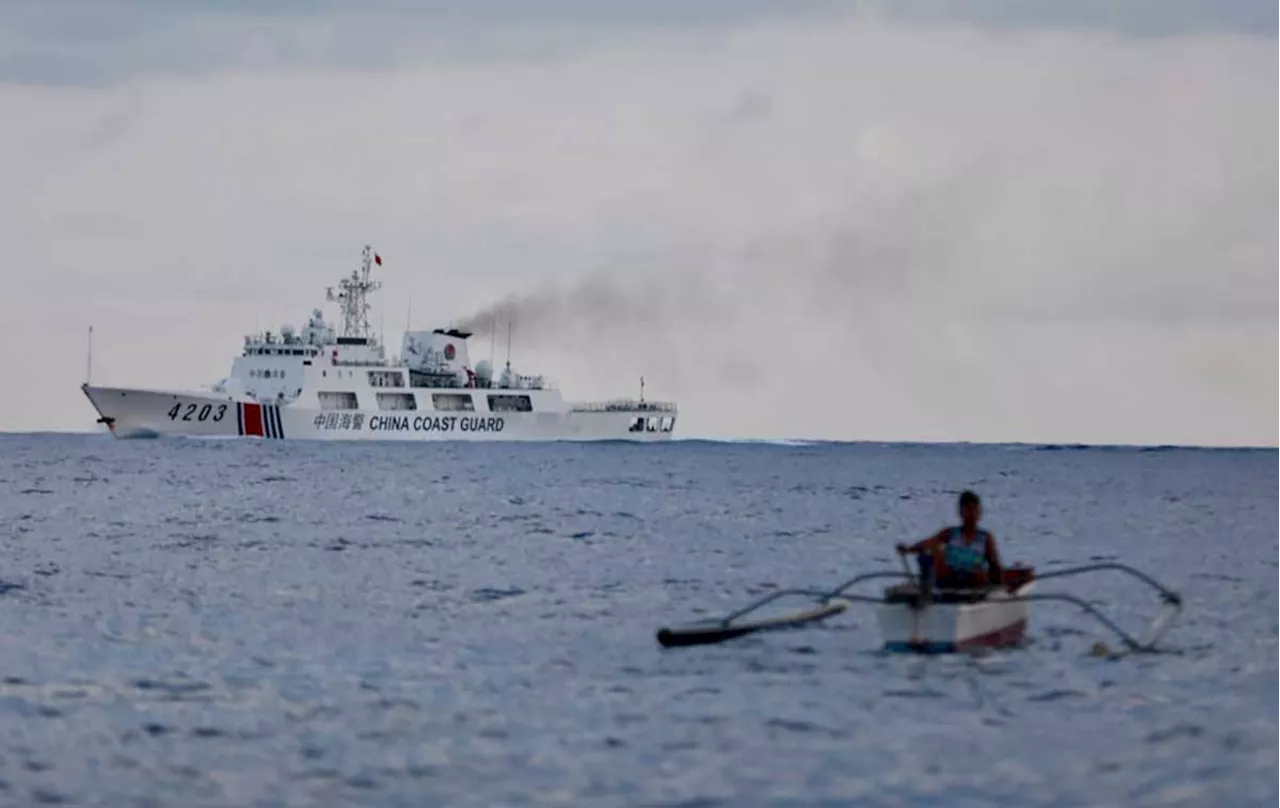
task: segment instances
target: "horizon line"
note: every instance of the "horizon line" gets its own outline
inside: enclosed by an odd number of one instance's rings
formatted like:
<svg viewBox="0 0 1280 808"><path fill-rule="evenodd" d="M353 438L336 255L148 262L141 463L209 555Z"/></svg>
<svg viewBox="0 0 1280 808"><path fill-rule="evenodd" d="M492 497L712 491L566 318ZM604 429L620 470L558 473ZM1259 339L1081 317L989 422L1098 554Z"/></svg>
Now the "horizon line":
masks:
<svg viewBox="0 0 1280 808"><path fill-rule="evenodd" d="M1280 444L1210 444L1163 442L1137 443L1118 443L1052 440L1038 441L1021 440L923 439L853 439L806 437L756 437L674 436L667 441L652 442L655 446L667 443L750 443L773 444L819 444L875 446L982 447L1002 447L1076 449L1198 450L1215 451L1279 451ZM55 429L18 431L0 429L0 437L79 436L110 436L110 432L78 429L59 430ZM432 441L372 440L353 443L403 444L460 443L526 443L526 441L472 441L454 440ZM576 441L569 438L549 441L527 441L531 443L629 443L624 440L602 440ZM203 441L203 436L183 436L173 435L154 438L133 438L116 440L138 441L172 439ZM335 443L330 441L300 438L290 441L296 443Z"/></svg>

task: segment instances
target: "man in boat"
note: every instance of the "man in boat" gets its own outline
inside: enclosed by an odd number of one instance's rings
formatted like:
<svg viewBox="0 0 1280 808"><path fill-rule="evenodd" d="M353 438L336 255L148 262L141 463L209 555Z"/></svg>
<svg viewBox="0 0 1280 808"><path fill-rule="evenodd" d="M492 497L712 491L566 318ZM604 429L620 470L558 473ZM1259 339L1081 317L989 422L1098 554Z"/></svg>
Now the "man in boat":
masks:
<svg viewBox="0 0 1280 808"><path fill-rule="evenodd" d="M896 549L901 555L915 554L919 556L922 578L928 579L932 575L935 585L942 588L984 588L1001 583L1002 570L995 538L990 532L977 527L982 515L981 501L975 493L966 490L959 497L960 525L943 529L933 536L911 545L898 544Z"/></svg>

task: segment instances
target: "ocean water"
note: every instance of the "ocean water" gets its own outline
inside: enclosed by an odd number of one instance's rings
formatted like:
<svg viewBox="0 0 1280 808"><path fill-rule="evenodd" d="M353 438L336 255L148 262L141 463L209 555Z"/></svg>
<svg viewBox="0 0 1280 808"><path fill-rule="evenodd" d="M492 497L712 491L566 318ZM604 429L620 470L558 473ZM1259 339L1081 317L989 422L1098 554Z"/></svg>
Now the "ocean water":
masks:
<svg viewBox="0 0 1280 808"><path fill-rule="evenodd" d="M675 442L669 445L347 445L252 441L117 441L105 436L3 436L0 451L0 804L138 806L658 806L1140 806L1275 806L1278 796L1277 451ZM653 639L658 627L729 611L778 586L830 586L861 571L896 568L893 542L920 538L952 520L957 490L977 489L1006 559L1046 569L1114 558L1142 569L1184 594L1186 608L1157 655L1091 656L1094 642L1120 647L1099 625L1065 605L1035 604L1028 648L979 656L916 657L881 653L873 612L858 607L817 627L742 638L722 645L662 650ZM1106 572L1054 586L1090 599L1125 627L1139 632L1160 607L1151 591Z"/></svg>

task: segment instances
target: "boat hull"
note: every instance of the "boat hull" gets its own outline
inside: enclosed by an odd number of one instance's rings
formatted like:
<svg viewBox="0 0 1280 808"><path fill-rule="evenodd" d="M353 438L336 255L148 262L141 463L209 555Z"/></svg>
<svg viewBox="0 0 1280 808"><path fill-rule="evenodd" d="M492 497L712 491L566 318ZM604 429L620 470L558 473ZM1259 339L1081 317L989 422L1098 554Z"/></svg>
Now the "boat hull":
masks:
<svg viewBox="0 0 1280 808"><path fill-rule="evenodd" d="M947 653L984 648L999 648L1021 645L1025 640L1028 618L1028 602L1011 598L1027 594L1034 584L1028 582L1013 593L998 591L977 602L935 602L919 607L909 602L887 602L877 607L877 616L886 650L898 652Z"/></svg>
<svg viewBox="0 0 1280 808"><path fill-rule="evenodd" d="M584 441L617 440L652 442L670 440L674 425L674 412L639 410L520 412L451 412L428 410L399 411L359 410L335 411L294 404L271 404L204 391L177 391L85 386L81 388L100 415L100 419L117 438L146 438L176 436L220 438L253 437L267 439L421 441ZM640 418L645 424L637 429Z"/></svg>

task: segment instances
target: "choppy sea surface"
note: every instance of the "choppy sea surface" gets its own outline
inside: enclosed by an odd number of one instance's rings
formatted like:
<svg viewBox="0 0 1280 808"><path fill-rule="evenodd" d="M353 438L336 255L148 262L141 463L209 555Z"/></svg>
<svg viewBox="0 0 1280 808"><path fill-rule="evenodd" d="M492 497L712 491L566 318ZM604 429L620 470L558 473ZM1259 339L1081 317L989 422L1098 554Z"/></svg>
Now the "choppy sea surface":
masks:
<svg viewBox="0 0 1280 808"><path fill-rule="evenodd" d="M191 440L117 441L105 436L0 436L0 804L139 806L520 806L967 806L1276 806L1278 795L1277 452L1057 447L719 443L435 446ZM1094 642L1121 646L1096 623L1064 605L1034 605L1028 648L979 656L920 657L882 653L873 612L856 608L817 627L746 637L722 645L662 650L653 639L657 628L728 611L778 586L830 586L863 570L896 568L893 542L918 539L951 522L959 489L978 490L1005 557L1045 570L1112 558L1139 567L1184 594L1186 607L1158 655L1092 656ZM1061 582L1136 633L1158 612L1154 594L1113 573Z"/></svg>

